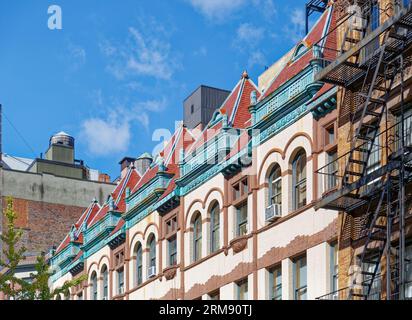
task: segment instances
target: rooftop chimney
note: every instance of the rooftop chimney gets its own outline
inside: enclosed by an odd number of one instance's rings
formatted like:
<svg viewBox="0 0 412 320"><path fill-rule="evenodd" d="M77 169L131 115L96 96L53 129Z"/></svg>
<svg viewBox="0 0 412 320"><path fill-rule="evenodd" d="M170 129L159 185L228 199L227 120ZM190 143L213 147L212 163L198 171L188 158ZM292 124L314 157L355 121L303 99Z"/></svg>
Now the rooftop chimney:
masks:
<svg viewBox="0 0 412 320"><path fill-rule="evenodd" d="M121 179L126 176L128 168L129 168L130 164L133 164L136 160L136 158L128 157L124 157L119 163L121 167Z"/></svg>
<svg viewBox="0 0 412 320"><path fill-rule="evenodd" d="M148 170L153 161L153 157L148 153L144 153L136 159L135 164L135 166L137 170L141 177L147 170Z"/></svg>

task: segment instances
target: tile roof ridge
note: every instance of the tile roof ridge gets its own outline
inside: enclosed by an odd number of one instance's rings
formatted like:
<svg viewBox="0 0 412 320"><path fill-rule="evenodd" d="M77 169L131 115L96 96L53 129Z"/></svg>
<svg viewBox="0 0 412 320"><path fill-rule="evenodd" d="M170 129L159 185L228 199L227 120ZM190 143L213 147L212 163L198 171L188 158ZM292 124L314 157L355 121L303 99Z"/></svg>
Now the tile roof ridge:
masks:
<svg viewBox="0 0 412 320"><path fill-rule="evenodd" d="M245 84L248 79L248 77L244 77L244 75L241 80L241 86L236 99L235 103L233 107L232 112L228 121L228 124L233 125L233 122L239 106L242 95L244 90Z"/></svg>

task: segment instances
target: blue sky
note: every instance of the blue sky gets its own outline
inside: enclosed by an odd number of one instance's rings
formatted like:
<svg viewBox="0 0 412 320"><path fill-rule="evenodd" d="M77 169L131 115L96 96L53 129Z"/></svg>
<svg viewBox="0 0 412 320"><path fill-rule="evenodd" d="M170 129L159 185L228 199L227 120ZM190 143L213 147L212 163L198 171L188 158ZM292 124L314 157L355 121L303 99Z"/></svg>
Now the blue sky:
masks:
<svg viewBox="0 0 412 320"><path fill-rule="evenodd" d="M0 102L8 119L12 122L27 143L17 134L8 121L4 120L3 152L17 156L34 157L45 151L51 134L63 130L76 137L76 158L84 160L89 166L108 173L114 178L119 174L118 161L124 156L136 156L146 151L151 152L159 142L152 139L153 132L160 128L172 130L176 122L182 118L182 102L200 83L231 90L246 68L255 82L266 66L270 65L288 51L304 33L304 0L112 0L68 0L64 1L26 0L12 1L0 0ZM48 30L48 7L55 4L62 8L62 30Z"/></svg>

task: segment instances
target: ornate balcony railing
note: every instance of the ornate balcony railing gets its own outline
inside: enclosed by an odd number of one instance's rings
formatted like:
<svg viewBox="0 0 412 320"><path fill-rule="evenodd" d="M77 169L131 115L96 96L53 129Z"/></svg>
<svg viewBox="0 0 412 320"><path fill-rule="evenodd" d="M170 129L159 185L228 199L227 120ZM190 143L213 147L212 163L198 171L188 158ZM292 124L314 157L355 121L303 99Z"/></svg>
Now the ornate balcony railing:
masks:
<svg viewBox="0 0 412 320"><path fill-rule="evenodd" d="M77 255L80 251L80 247L72 243L70 243L70 244L52 259L52 265L53 267L57 267L62 265L76 257Z"/></svg>
<svg viewBox="0 0 412 320"><path fill-rule="evenodd" d="M163 172L159 172L152 182L127 199L126 202L127 202L128 210L130 210L136 206L141 203L152 194L164 191L167 187L169 183L171 178L168 174Z"/></svg>
<svg viewBox="0 0 412 320"><path fill-rule="evenodd" d="M222 160L221 156L225 156L227 151L231 149L239 138L240 132L239 130L233 129L228 130L222 129L216 136L209 141L204 143L205 145L197 149L191 154L187 156L181 164L181 177L185 176L197 169L207 164L212 165L217 163Z"/></svg>
<svg viewBox="0 0 412 320"><path fill-rule="evenodd" d="M255 123L259 122L268 115L278 110L287 103L293 99L307 90L308 86L314 82L314 70L312 69L301 77L293 82L271 98L268 102L259 107L256 112L256 116Z"/></svg>
<svg viewBox="0 0 412 320"><path fill-rule="evenodd" d="M84 235L84 245L86 246L90 243L96 238L100 235L106 232L115 228L121 218L121 214L117 212L108 212L104 218L88 229L85 230Z"/></svg>

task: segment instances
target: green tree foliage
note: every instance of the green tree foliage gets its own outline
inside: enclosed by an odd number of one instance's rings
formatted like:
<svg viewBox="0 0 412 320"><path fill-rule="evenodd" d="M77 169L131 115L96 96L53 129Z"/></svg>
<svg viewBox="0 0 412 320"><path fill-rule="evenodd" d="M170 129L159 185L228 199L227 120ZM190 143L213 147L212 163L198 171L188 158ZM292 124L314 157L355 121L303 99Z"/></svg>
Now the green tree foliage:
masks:
<svg viewBox="0 0 412 320"><path fill-rule="evenodd" d="M22 235L22 231L15 227L17 215L13 208L13 199L8 197L6 209L4 211L4 215L6 222L6 229L0 237L0 240L3 244L3 258L0 256L0 269L4 269L0 274L0 292L2 292L10 298L14 300L51 300L58 296L64 295L68 294L71 288L76 286L88 278L85 275L74 280L66 282L61 288L51 290L49 285L51 273L44 253L37 257L35 267L35 273L31 274L31 278L29 281L17 278L16 273L18 265L24 261L26 249L24 246L19 246Z"/></svg>

